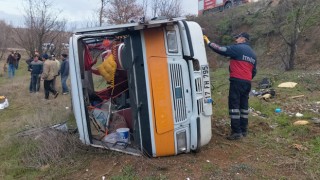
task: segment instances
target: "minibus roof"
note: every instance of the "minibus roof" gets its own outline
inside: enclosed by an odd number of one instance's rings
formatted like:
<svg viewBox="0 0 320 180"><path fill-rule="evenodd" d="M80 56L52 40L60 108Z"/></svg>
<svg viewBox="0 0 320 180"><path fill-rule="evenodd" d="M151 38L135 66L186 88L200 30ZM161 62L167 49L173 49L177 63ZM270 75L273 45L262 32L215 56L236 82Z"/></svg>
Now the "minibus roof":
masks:
<svg viewBox="0 0 320 180"><path fill-rule="evenodd" d="M131 31L149 28L158 27L164 24L172 24L178 21L184 20L187 18L183 17L178 17L180 18L161 19L151 20L147 22L143 23L130 23L126 24L112 25L99 27L80 29L76 30L72 33L77 34L84 34L101 33L114 34L125 31Z"/></svg>

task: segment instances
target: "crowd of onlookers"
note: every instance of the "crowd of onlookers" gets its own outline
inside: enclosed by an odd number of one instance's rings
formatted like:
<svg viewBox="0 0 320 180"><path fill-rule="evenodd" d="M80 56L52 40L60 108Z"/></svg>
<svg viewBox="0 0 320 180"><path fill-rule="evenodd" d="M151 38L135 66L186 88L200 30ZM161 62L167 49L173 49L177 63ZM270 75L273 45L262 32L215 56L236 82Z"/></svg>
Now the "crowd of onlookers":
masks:
<svg viewBox="0 0 320 180"><path fill-rule="evenodd" d="M59 75L61 78L62 95L63 93L65 95L69 93L69 89L67 85L67 81L69 74L69 66L68 55L64 53L61 56L61 63L54 54L49 55L47 54L40 55L37 51L34 56L29 58L26 62L28 66L28 70L31 75L29 87L29 93L38 93L40 90L42 80L45 94L45 99L48 100L51 92L55 99L59 94L56 88L56 82ZM15 74L15 70L18 69L21 56L18 52L11 51L4 66L4 71L8 71L8 78L14 78Z"/></svg>

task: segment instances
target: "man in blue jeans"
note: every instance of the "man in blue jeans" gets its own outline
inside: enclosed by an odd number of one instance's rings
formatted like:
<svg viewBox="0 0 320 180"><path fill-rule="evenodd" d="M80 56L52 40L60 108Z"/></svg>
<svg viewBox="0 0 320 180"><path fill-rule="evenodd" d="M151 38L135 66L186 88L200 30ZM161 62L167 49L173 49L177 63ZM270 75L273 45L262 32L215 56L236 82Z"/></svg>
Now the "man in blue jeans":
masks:
<svg viewBox="0 0 320 180"><path fill-rule="evenodd" d="M219 54L230 58L230 63L229 67L230 77L229 79L230 83L228 103L229 109L229 115L231 119L231 134L226 138L229 140L237 140L243 137L247 136L248 120L248 103L249 95L251 88L251 82L252 78L256 75L256 68L257 58L255 53L248 43L250 37L248 33L244 32L234 37L235 39L235 44L228 46L220 46L217 44L210 42L208 38L204 35L204 40L211 50Z"/></svg>
<svg viewBox="0 0 320 180"><path fill-rule="evenodd" d="M39 60L39 57L37 56L35 56L33 61L30 63L29 68L31 71L31 88L30 93L34 93L39 92L40 88L40 80L43 69L43 62Z"/></svg>
<svg viewBox="0 0 320 180"><path fill-rule="evenodd" d="M11 54L8 56L6 64L7 62L8 66L8 76L9 78L13 78L15 76L15 72L17 61L17 60L14 54L14 51L11 51Z"/></svg>
<svg viewBox="0 0 320 180"><path fill-rule="evenodd" d="M62 60L60 71L62 87L62 93L65 95L69 93L69 90L66 82L68 78L69 74L69 66L68 55L66 54L62 54L63 59Z"/></svg>

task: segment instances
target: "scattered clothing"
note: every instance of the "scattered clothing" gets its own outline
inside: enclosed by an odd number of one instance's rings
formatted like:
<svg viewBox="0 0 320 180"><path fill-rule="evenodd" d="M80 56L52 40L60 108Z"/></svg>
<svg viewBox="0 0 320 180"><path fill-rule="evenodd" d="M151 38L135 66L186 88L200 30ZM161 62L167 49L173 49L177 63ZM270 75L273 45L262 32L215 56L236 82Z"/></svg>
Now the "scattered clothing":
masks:
<svg viewBox="0 0 320 180"><path fill-rule="evenodd" d="M293 88L298 84L294 82L285 82L280 84L277 86L279 87L289 88Z"/></svg>
<svg viewBox="0 0 320 180"><path fill-rule="evenodd" d="M260 81L258 87L259 89L263 89L270 88L272 85L271 80L268 78L263 78L261 82Z"/></svg>

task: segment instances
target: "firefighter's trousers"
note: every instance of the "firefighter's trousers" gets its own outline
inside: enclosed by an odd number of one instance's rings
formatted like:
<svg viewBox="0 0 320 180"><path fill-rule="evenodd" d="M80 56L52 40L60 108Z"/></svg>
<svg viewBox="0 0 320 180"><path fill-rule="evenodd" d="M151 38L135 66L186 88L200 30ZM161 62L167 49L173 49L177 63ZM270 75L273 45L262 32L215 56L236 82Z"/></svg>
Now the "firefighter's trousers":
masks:
<svg viewBox="0 0 320 180"><path fill-rule="evenodd" d="M249 114L248 107L248 103L249 95L251 88L251 83L247 82L238 81L234 80L230 80L229 98L228 99L229 113L231 120L231 127L232 133L245 133L247 132L248 122L248 112Z"/></svg>

